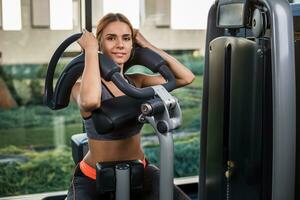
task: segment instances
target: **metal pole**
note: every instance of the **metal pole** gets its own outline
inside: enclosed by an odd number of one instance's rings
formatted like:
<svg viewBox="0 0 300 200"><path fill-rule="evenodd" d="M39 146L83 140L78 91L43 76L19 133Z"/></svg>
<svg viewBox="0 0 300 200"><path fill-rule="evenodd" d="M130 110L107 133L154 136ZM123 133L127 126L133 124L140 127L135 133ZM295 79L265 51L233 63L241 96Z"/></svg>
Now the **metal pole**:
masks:
<svg viewBox="0 0 300 200"><path fill-rule="evenodd" d="M85 0L85 29L91 32L92 30L92 0Z"/></svg>
<svg viewBox="0 0 300 200"><path fill-rule="evenodd" d="M81 29L85 29L91 32L92 30L92 0L80 0L80 19Z"/></svg>
<svg viewBox="0 0 300 200"><path fill-rule="evenodd" d="M173 165L174 161L174 153L173 136L171 132L165 133L167 134L162 134L158 132L157 134L159 139L160 147L160 185L159 200L173 200L173 173L174 169Z"/></svg>
<svg viewBox="0 0 300 200"><path fill-rule="evenodd" d="M130 167L129 165L125 163L121 163L121 164L116 165L115 169L116 171L116 200L130 200Z"/></svg>

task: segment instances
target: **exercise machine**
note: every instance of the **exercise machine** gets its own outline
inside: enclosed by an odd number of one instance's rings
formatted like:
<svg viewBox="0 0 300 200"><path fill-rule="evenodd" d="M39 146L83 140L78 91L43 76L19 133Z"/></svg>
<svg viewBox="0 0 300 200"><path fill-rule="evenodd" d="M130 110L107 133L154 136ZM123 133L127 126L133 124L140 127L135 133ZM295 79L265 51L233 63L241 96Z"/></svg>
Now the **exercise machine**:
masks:
<svg viewBox="0 0 300 200"><path fill-rule="evenodd" d="M173 199L173 140L172 131L180 126L181 122L181 111L177 99L168 92L176 88L175 78L163 59L159 55L147 48L135 47L134 56L128 63L125 63L125 70L135 65L141 65L146 67L155 73L159 73L165 78L166 84L143 88L136 88L125 80L120 73L120 67L102 53L99 53L99 66L101 66L101 76L107 81L112 81L126 96L117 97L103 101L100 108L92 112L92 119L99 134L104 134L114 131L125 131L134 126L140 126L144 123L149 123L154 129L159 139L160 145L160 199L167 200ZM45 96L44 100L46 105L53 110L61 109L67 107L69 103L70 95L73 85L83 72L84 66L84 52L75 58L65 67L58 80L53 90L53 80L55 69L60 58L67 47L80 38L81 33L70 36L56 50L49 63L45 84ZM97 191L102 194L113 192L116 200L130 200L130 191L141 190L143 182L143 176L144 166L138 161L116 161L118 162L101 163L97 163L96 169L97 173ZM83 157L88 150L87 138L86 134L72 135L72 148L73 158L76 164L83 159Z"/></svg>
<svg viewBox="0 0 300 200"><path fill-rule="evenodd" d="M296 78L294 46L294 33L292 9L286 0L218 0L211 8L209 13L207 30L203 101L202 110L201 145L199 183L199 196L201 200L236 200L240 199L281 200L295 200L295 193L296 133Z"/></svg>

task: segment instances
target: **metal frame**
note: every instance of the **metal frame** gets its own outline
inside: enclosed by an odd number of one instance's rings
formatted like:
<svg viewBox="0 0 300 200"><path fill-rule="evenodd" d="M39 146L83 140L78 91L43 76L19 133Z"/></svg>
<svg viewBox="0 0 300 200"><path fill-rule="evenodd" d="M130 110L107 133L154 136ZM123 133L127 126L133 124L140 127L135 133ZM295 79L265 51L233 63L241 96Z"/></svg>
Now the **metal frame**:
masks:
<svg viewBox="0 0 300 200"><path fill-rule="evenodd" d="M273 137L272 190L272 200L294 200L295 182L295 163L296 141L296 88L295 79L294 38L293 19L289 3L284 0L261 0L267 7L270 13L270 18L272 37L271 36L272 62L273 108Z"/></svg>
<svg viewBox="0 0 300 200"><path fill-rule="evenodd" d="M173 200L173 189L174 155L174 146L172 130L180 126L181 124L182 115L180 107L176 99L168 93L168 91L162 86L151 86L155 91L156 95L163 101L165 109L163 113L150 116L145 116L146 121L153 127L158 137L160 146L160 182L159 180L160 185L159 200ZM162 133L157 129L157 125L159 121L164 121L168 124L168 129L167 133ZM168 107L173 104L175 106L174 111L174 115L171 119Z"/></svg>
<svg viewBox="0 0 300 200"><path fill-rule="evenodd" d="M267 7L270 18L269 17L271 28L272 74L273 124L273 139L272 170L272 192L271 190L272 200L294 200L295 184L295 175L296 141L296 94L294 48L294 40L293 19L288 1L284 0L259 0L258 2L263 4ZM203 121L201 129L201 150L200 154L202 163L200 161L199 190L199 195L200 199L206 199L205 187L206 161L206 155L207 151L205 142L207 135L206 125L207 107L208 102L203 101L202 118ZM207 31L211 32L206 41L206 48L208 48L208 43L215 38L222 35L222 30L217 29L214 25L208 23ZM216 4L212 6L209 14L209 18L214 17L215 7L218 1L216 1ZM203 90L203 100L208 94L208 85ZM208 83L208 72L205 68L205 74L204 83Z"/></svg>
<svg viewBox="0 0 300 200"><path fill-rule="evenodd" d="M91 32L92 30L92 0L79 0L80 2L80 20L81 28L85 27L85 29ZM83 17L84 15L84 19Z"/></svg>

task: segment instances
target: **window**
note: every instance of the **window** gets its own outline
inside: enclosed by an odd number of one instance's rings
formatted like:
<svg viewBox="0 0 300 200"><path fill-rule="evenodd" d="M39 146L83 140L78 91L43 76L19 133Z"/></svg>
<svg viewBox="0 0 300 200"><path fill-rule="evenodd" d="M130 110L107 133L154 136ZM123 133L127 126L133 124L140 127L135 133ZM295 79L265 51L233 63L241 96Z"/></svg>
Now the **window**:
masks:
<svg viewBox="0 0 300 200"><path fill-rule="evenodd" d="M73 27L73 7L72 0L50 0L50 28L53 30L71 30Z"/></svg>
<svg viewBox="0 0 300 200"><path fill-rule="evenodd" d="M53 53L63 39L78 31L81 25L80 19L84 19L80 12L82 0L19 0L22 4L23 17L25 20L22 32L11 33L0 30L1 34L0 44L2 55L0 71L0 91L7 91L0 98L0 173L1 180L0 185L0 197L25 194L48 192L68 189L74 168L71 153L70 139L73 134L82 133L82 123L78 107L72 100L67 108L53 111L43 104L43 93L47 66ZM205 37L205 31L198 31L174 30L170 29L170 22L171 0L92 0L93 23L94 27L98 20L108 12L120 12L126 15L136 28L140 29L141 33L154 45L165 50L191 69L197 77L192 84L171 92L179 100L183 115L182 126L174 132L174 149L175 153L174 164L174 177L193 176L198 174L199 146L200 110L204 62L203 52ZM158 165L159 156L158 152L159 148L158 141L153 128L149 125L145 125L142 131L142 144L147 157L151 163ZM61 58L54 75L54 83L56 83L61 72L71 58ZM64 31L66 26L53 26L53 18L59 23L67 18L69 28L74 27L72 31ZM79 51L79 46L75 44L65 55L74 56L75 46ZM10 103L10 107L2 104L4 99ZM7 176L3 174L15 174L19 176ZM142 70L142 66L137 66L136 70ZM48 178L39 174L49 174ZM55 32L49 29L55 27ZM59 15L55 17L50 15Z"/></svg>
<svg viewBox="0 0 300 200"><path fill-rule="evenodd" d="M198 1L200 0L171 0L171 28L174 29L184 29L201 30L206 29L207 18L210 7L214 2L214 0Z"/></svg>
<svg viewBox="0 0 300 200"><path fill-rule="evenodd" d="M80 25L79 21L80 17L80 7L79 0L73 0L73 25L74 27L78 27Z"/></svg>
<svg viewBox="0 0 300 200"><path fill-rule="evenodd" d="M12 31L17 30L21 30L22 26L21 19L21 1L19 0L2 0L2 25L4 30L8 30Z"/></svg>
<svg viewBox="0 0 300 200"><path fill-rule="evenodd" d="M103 10L102 12L103 7L102 4L103 6L103 1L101 0L92 0L92 23L93 27L96 27L97 25L98 20L101 18L102 14Z"/></svg>
<svg viewBox="0 0 300 200"><path fill-rule="evenodd" d="M31 17L32 27L35 28L50 28L50 1L52 0L31 0ZM79 17L80 13L79 12L79 2L76 0L74 0L72 3L73 17L72 22L75 27L79 26ZM70 17L72 16L68 16L68 22L70 25ZM67 28L60 28L63 29L69 29L69 27L65 27ZM58 13L52 13L55 15ZM68 10L71 8L67 8ZM69 6L70 4L66 5Z"/></svg>
<svg viewBox="0 0 300 200"><path fill-rule="evenodd" d="M123 14L129 19L135 29L140 27L140 0L131 0L127 1L121 0L103 0L103 15L104 15L110 12L118 12Z"/></svg>

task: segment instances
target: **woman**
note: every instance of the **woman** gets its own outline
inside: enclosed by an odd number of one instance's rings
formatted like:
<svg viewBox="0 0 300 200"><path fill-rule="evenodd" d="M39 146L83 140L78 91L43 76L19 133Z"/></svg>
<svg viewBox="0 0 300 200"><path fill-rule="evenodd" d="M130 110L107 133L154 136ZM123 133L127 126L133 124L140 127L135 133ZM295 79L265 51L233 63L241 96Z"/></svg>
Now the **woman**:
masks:
<svg viewBox="0 0 300 200"><path fill-rule="evenodd" d="M118 13L114 14L110 13L105 16L99 21L96 32L96 37L91 33L85 31L82 36L78 41L79 44L85 52L85 64L83 73L81 79L74 84L72 91L72 97L77 103L80 109L80 112L85 124L88 137L89 151L84 158L76 168L70 189L69 188L68 199L99 199L96 195L95 175L96 177L95 167L97 162L128 160L142 160L145 167L145 184L144 199L158 199L159 194L157 184L153 187L152 181L158 181L159 172L156 168L154 169L147 165L141 145L139 130L129 133L117 133L123 135L117 139L114 137L114 133L102 135L96 133L91 118L92 111L100 107L102 101L106 99L124 95L112 82L108 82L101 78L101 74L99 69L98 54L99 50L108 56L120 66L122 73L124 64L130 57L134 42L141 46L151 49L161 55L166 61L169 67L176 77L176 86L181 87L191 83L194 79L194 74L174 58L165 52L155 47L145 39L138 30L133 30L132 26L128 19L123 15ZM166 83L162 76L148 76L140 74L132 74L127 77L136 87L144 87ZM188 199L177 187L174 191L174 199Z"/></svg>

